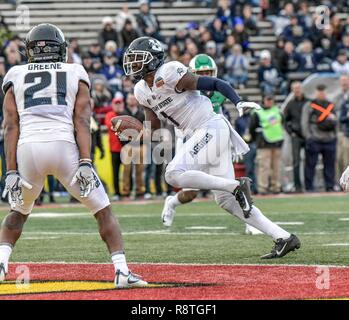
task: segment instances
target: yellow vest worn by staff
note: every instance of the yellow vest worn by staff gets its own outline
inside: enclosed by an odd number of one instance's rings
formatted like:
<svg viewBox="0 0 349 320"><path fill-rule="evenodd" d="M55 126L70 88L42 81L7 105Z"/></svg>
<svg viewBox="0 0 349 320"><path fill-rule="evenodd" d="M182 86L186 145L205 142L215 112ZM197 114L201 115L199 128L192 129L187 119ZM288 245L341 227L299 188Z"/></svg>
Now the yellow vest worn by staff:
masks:
<svg viewBox="0 0 349 320"><path fill-rule="evenodd" d="M279 108L276 106L269 108L263 108L255 112L257 113L262 130L261 131L265 140L269 143L274 143L282 141L284 138L284 132L282 124L282 117Z"/></svg>

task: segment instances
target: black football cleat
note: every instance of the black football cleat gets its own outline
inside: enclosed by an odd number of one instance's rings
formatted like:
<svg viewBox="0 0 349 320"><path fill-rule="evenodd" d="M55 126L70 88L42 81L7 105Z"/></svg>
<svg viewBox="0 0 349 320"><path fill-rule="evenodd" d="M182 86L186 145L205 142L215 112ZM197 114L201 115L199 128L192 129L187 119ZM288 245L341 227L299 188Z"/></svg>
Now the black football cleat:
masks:
<svg viewBox="0 0 349 320"><path fill-rule="evenodd" d="M243 177L241 178L237 178L237 179L240 183L240 185L234 190L233 194L238 202L243 212L245 219L249 218L252 209L253 201L251 194L250 187L251 179L247 177Z"/></svg>
<svg viewBox="0 0 349 320"><path fill-rule="evenodd" d="M275 245L271 252L262 256L261 259L269 259L280 258L284 256L290 252L300 248L301 247L301 243L299 239L296 235L292 234L291 235L288 239L278 239L275 241Z"/></svg>

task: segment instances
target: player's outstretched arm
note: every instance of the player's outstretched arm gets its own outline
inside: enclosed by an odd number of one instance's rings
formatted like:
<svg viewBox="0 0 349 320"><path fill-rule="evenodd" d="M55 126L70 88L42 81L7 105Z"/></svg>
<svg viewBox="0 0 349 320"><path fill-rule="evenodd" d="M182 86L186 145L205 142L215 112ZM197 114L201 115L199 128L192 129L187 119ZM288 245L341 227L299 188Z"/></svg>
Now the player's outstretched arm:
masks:
<svg viewBox="0 0 349 320"><path fill-rule="evenodd" d="M176 87L178 92L182 92L186 90L214 91L218 91L227 98L234 103L238 110L240 117L243 113L243 109L247 108L251 108L260 109L261 107L257 104L253 102L244 102L234 89L228 82L214 77L202 76L197 76L189 72L187 72L181 79L178 83Z"/></svg>
<svg viewBox="0 0 349 320"><path fill-rule="evenodd" d="M74 111L74 118L73 118L76 134L76 139L80 155L80 159L88 159L92 156L90 155L91 149L91 144L90 121L92 113L92 109L90 99L89 88L84 82L80 81L79 84L79 88L76 99Z"/></svg>
<svg viewBox="0 0 349 320"><path fill-rule="evenodd" d="M17 158L16 154L17 150L17 145L20 131L19 126L19 118L16 104L15 99L12 88L7 90L4 100L3 108L4 116L4 142L6 162L7 171L17 170Z"/></svg>

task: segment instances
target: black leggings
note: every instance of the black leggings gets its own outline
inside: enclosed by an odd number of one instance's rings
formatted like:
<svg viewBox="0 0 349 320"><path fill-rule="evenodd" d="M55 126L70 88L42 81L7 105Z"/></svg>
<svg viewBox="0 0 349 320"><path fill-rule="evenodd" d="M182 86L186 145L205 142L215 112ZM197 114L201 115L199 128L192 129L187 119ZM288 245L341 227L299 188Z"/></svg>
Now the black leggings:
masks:
<svg viewBox="0 0 349 320"><path fill-rule="evenodd" d="M120 195L119 184L119 175L120 167L121 163L120 152L111 152L112 158L113 176L114 190L115 190L114 194L116 195Z"/></svg>

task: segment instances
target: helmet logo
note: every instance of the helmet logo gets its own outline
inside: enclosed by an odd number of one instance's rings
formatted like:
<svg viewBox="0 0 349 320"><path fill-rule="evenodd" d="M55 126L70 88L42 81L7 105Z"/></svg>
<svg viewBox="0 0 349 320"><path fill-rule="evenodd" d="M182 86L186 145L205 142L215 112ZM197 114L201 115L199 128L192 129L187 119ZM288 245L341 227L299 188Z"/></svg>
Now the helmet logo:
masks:
<svg viewBox="0 0 349 320"><path fill-rule="evenodd" d="M150 46L151 44L151 49L155 51L159 51L159 52L163 50L160 44L157 40L151 39L149 41Z"/></svg>
<svg viewBox="0 0 349 320"><path fill-rule="evenodd" d="M180 76L184 73L184 69L182 68L177 68L177 72Z"/></svg>

